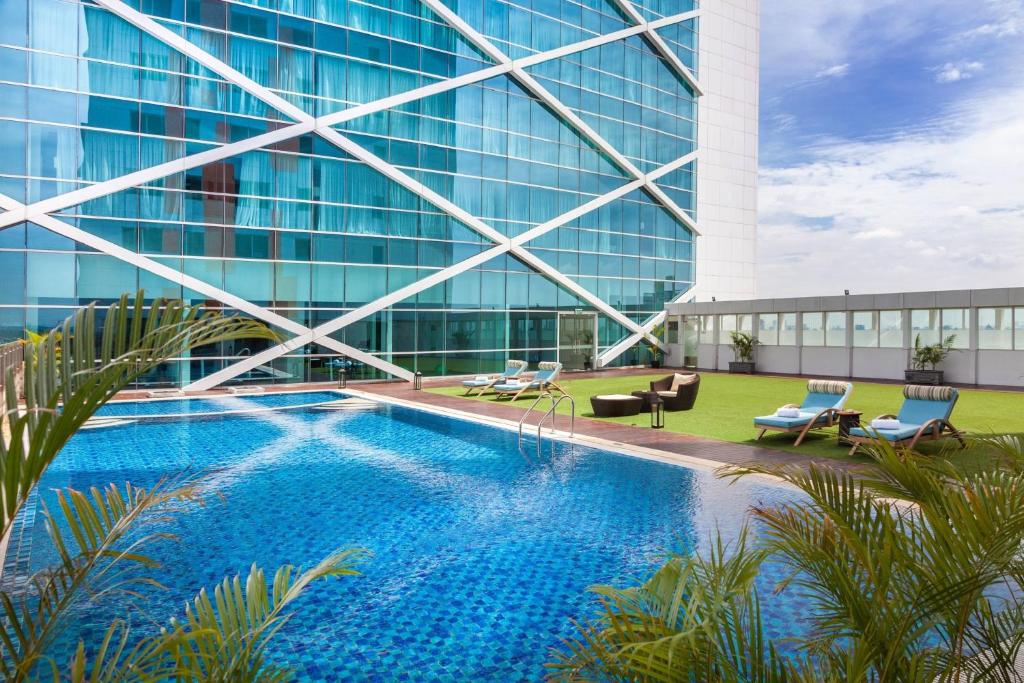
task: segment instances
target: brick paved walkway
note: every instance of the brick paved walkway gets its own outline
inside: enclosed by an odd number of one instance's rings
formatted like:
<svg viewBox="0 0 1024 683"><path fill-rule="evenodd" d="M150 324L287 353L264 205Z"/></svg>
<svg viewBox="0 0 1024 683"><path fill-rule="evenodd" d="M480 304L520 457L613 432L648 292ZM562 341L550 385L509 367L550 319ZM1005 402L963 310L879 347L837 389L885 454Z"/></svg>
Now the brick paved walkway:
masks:
<svg viewBox="0 0 1024 683"><path fill-rule="evenodd" d="M809 463L817 463L844 469L856 469L864 464L722 441L661 430L654 430L644 426L633 426L576 416L575 433L618 443L728 464L764 463L805 465ZM412 384L402 381L385 382L351 382L349 387L364 392L467 414L518 422L531 401L523 399L514 404L489 401L472 401L453 396L413 390ZM648 375L657 371L650 368L603 370L599 372L574 372L564 375L570 379L631 375ZM310 383L306 384L287 384L267 386L266 392L335 389L338 385L331 383ZM424 379L424 387L452 386L457 382L449 378ZM119 394L118 399L146 398L144 391L130 391ZM219 395L227 393L223 388L200 394Z"/></svg>

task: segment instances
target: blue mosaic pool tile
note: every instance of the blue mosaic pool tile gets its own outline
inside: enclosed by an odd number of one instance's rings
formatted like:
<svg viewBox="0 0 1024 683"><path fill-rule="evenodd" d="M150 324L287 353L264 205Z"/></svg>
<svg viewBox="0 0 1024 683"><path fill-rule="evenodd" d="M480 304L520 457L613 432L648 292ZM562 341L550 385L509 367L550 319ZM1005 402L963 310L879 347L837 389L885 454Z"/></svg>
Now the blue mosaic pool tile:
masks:
<svg viewBox="0 0 1024 683"><path fill-rule="evenodd" d="M48 472L40 489L42 499L51 500L53 486L88 486L128 480L143 486L182 472L206 474L207 501L167 526L182 540L150 549L165 564L160 576L168 588L146 594L145 612L159 620L176 613L200 587L213 585L225 575L247 571L253 561L269 569L288 562L308 566L339 547L365 547L373 552L359 576L318 583L308 591L272 649L275 660L292 666L303 681L540 681L551 650L574 632L569 619L585 617L594 606L585 589L595 583L627 583L649 574L669 550L699 547L716 526L735 535L748 505L776 502L794 494L752 479L730 486L706 472L566 444L547 444L538 460L532 441L521 451L512 432L396 407L366 412L329 412L301 409L237 416L145 421L114 429L84 432L75 437ZM779 636L804 617L790 595L771 595L780 570L769 567L761 581L769 634ZM53 558L40 523L27 524L18 548L21 575ZM103 605L84 608L61 643L69 652L77 636L94 637L116 610ZM154 627L138 614L133 620L139 635Z"/></svg>

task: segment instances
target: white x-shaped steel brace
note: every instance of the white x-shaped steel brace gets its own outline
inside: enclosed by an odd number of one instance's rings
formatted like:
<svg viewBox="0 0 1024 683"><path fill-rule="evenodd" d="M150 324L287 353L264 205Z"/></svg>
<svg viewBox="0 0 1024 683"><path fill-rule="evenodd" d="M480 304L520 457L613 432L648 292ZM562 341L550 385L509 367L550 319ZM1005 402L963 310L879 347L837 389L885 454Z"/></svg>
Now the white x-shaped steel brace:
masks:
<svg viewBox="0 0 1024 683"><path fill-rule="evenodd" d="M337 342L327 335L508 251L633 332L629 339L646 337L661 344L648 334L654 323L650 320L640 326L522 247L526 242L642 187L699 235L693 221L652 181L695 160L696 153L689 154L645 175L531 77L523 68L642 33L659 39L654 29L696 17L692 11L648 23L633 10L636 26L513 61L436 0L423 1L496 62L494 66L317 118L312 116L166 28L118 0L96 0L102 6L198 62L297 122L258 136L116 178L29 205L1 196L0 228L26 219L190 288L297 335L291 339L189 385L189 389L207 389L313 341L407 380L411 373L376 356ZM94 236L48 215L79 203L308 133L314 132L490 239L496 246L312 329L159 263ZM336 124L506 73L554 110L635 178L621 187L511 239L503 235L330 127ZM698 83L663 42L657 51L670 54L695 92L701 92ZM607 350L600 360L609 360Z"/></svg>

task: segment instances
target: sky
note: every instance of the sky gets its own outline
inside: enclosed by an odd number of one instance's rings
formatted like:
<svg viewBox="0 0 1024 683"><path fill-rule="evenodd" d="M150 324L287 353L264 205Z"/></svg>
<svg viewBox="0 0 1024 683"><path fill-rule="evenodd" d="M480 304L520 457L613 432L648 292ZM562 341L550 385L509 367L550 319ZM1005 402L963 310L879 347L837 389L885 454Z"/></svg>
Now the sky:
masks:
<svg viewBox="0 0 1024 683"><path fill-rule="evenodd" d="M761 97L758 253L758 297L772 297L921 290L1024 286L1024 0L856 0L761 0Z"/></svg>

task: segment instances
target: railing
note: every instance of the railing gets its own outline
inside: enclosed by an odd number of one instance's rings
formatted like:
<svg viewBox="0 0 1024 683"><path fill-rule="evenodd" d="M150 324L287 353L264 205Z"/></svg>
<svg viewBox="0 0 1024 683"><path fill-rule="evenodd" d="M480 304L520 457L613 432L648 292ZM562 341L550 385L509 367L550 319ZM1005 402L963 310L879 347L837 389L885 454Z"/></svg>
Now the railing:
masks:
<svg viewBox="0 0 1024 683"><path fill-rule="evenodd" d="M555 432L555 412L559 404L564 400L570 401L570 438L574 436L575 404L571 396L563 393L557 400L553 400L551 408L542 416L537 425L537 434L536 441L538 458L540 454L541 444L541 435L544 422L550 415L551 418L551 431Z"/></svg>
<svg viewBox="0 0 1024 683"><path fill-rule="evenodd" d="M520 448L522 447L523 427L532 411L536 408L537 404L546 398L550 400L551 406L542 416L536 425L537 429L536 444L538 458L541 452L541 439L544 422L550 417L552 434L556 430L555 419L556 409L563 400L568 400L570 404L570 437L574 436L575 408L575 403L571 396L564 394L556 398L548 391L544 391L534 402L519 421L518 430L518 441Z"/></svg>
<svg viewBox="0 0 1024 683"><path fill-rule="evenodd" d="M13 372L17 384L24 358L24 344L19 341L6 344L0 345L0 391L2 391L9 372Z"/></svg>
<svg viewBox="0 0 1024 683"><path fill-rule="evenodd" d="M555 400L552 394L545 389L535 400L523 415L518 425L518 442L521 447L523 435L523 427L529 416L536 407L539 402L546 398L550 400L553 407L555 404Z"/></svg>

